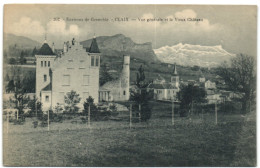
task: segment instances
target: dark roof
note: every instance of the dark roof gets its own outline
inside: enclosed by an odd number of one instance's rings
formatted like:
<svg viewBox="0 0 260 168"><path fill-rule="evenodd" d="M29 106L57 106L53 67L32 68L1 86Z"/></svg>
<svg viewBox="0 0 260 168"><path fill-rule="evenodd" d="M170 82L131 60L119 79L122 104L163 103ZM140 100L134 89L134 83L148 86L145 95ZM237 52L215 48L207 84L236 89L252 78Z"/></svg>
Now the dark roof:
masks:
<svg viewBox="0 0 260 168"><path fill-rule="evenodd" d="M44 43L37 53L36 55L55 55L50 47L47 43Z"/></svg>
<svg viewBox="0 0 260 168"><path fill-rule="evenodd" d="M150 84L149 83L148 88L157 89L176 89L178 88L169 83L159 84L152 84L154 83Z"/></svg>
<svg viewBox="0 0 260 168"><path fill-rule="evenodd" d="M96 43L96 38L93 38L91 45L88 51L90 53L100 53L97 42Z"/></svg>
<svg viewBox="0 0 260 168"><path fill-rule="evenodd" d="M50 82L47 86L42 89L42 91L51 91L52 89L52 84Z"/></svg>

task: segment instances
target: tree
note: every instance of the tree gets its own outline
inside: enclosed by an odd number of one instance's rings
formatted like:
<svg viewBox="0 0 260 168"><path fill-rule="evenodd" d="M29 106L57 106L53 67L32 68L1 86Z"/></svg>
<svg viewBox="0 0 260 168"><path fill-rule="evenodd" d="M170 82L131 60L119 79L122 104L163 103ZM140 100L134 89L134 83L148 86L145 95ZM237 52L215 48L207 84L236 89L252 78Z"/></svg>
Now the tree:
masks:
<svg viewBox="0 0 260 168"><path fill-rule="evenodd" d="M100 73L100 77L99 82L100 86L104 85L106 82L114 80L113 79L113 77L108 73L108 69L106 65L102 66L101 65Z"/></svg>
<svg viewBox="0 0 260 168"><path fill-rule="evenodd" d="M10 80L7 85L6 87L6 91L7 93L14 92L15 91L15 87L14 80Z"/></svg>
<svg viewBox="0 0 260 168"><path fill-rule="evenodd" d="M25 93L35 93L36 78L35 71L31 72L30 70L30 72L26 74L26 75L23 79L22 81L23 87Z"/></svg>
<svg viewBox="0 0 260 168"><path fill-rule="evenodd" d="M37 53L37 51L36 47L35 47L32 52L32 56L34 57Z"/></svg>
<svg viewBox="0 0 260 168"><path fill-rule="evenodd" d="M144 68L142 66L141 64L136 75L136 84L138 88L143 88L147 87L147 83L146 85L145 80Z"/></svg>
<svg viewBox="0 0 260 168"><path fill-rule="evenodd" d="M40 118L42 118L43 113L42 108L42 104L41 102L37 100L36 96L34 95L33 99L31 100L29 100L28 105L29 109L30 107L30 111L29 113L31 117L34 116L36 116L36 112L37 113L37 117Z"/></svg>
<svg viewBox="0 0 260 168"><path fill-rule="evenodd" d="M79 108L78 106L77 108L77 104L80 102L81 98L80 99L79 94L75 93L77 92L72 90L66 94L64 98L65 100L65 110L67 113L74 114L78 112Z"/></svg>
<svg viewBox="0 0 260 168"><path fill-rule="evenodd" d="M15 97L16 108L18 109L19 113L19 115L23 114L23 110L25 106L25 104L27 104L29 100L29 97L27 96L26 95L23 88L21 83L19 79L15 84L14 99Z"/></svg>
<svg viewBox="0 0 260 168"><path fill-rule="evenodd" d="M97 120L99 115L98 112L98 110L95 104L94 105L94 100L90 95L86 100L83 105L84 107L83 113L84 115L88 115L88 110L90 105L90 115L92 120Z"/></svg>
<svg viewBox="0 0 260 168"><path fill-rule="evenodd" d="M10 58L8 61L8 63L14 65L12 64L16 64L16 62L15 58Z"/></svg>
<svg viewBox="0 0 260 168"><path fill-rule="evenodd" d="M178 98L181 102L180 107L184 112L184 113L188 113L186 112L189 111L189 115L190 114L193 104L200 103L206 103L207 102L206 97L206 91L204 89L197 86L194 86L194 84L188 84L187 86L181 85L180 93L179 91L178 94Z"/></svg>
<svg viewBox="0 0 260 168"><path fill-rule="evenodd" d="M21 65L26 64L26 61L24 51L21 51L20 58L19 57L20 64L23 64Z"/></svg>
<svg viewBox="0 0 260 168"><path fill-rule="evenodd" d="M251 56L250 56L243 54L238 54L236 57L231 59L231 64L225 63L218 69L217 73L224 79L230 90L232 90L236 92L240 92L242 97L241 99L242 103L242 113L246 113L249 110L248 105L249 107L249 102L254 100L255 96L256 86L256 60Z"/></svg>
<svg viewBox="0 0 260 168"><path fill-rule="evenodd" d="M149 100L151 100L152 96L150 93L151 92L146 91L146 89L142 89L137 92L131 91L130 94L130 101L133 101L137 104L132 108L140 110L140 115L141 121L145 121L149 120L152 114L151 107L151 105L149 105Z"/></svg>
<svg viewBox="0 0 260 168"><path fill-rule="evenodd" d="M135 102L138 107L138 109L140 112L141 121L145 121L149 120L152 114L151 108L149 104L149 101L152 97L152 95L148 92L146 88L148 85L145 81L145 77L144 70L142 66L143 65L141 65L138 70L138 72L136 78L136 86L138 87L137 91L131 91L130 94L130 100Z"/></svg>

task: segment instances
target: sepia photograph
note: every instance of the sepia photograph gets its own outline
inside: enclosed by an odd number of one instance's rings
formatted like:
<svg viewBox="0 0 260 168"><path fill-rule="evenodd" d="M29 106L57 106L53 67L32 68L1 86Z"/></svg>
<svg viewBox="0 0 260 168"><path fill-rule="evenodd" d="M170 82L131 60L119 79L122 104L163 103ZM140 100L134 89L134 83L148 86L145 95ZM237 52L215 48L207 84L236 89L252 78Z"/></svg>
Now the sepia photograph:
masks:
<svg viewBox="0 0 260 168"><path fill-rule="evenodd" d="M21 4L5 4L3 8L3 21L2 118L2 134L3 166L18 167L253 167L257 166L256 123L257 37L257 5L189 5L155 4L151 5L129 4Z"/></svg>

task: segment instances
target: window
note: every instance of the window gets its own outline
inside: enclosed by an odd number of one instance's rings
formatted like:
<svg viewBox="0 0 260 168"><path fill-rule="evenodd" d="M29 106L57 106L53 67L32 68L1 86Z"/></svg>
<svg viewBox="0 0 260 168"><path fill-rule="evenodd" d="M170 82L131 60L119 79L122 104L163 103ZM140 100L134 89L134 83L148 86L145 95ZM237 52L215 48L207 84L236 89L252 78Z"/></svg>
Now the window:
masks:
<svg viewBox="0 0 260 168"><path fill-rule="evenodd" d="M124 89L123 94L124 95L126 95L126 91Z"/></svg>
<svg viewBox="0 0 260 168"><path fill-rule="evenodd" d="M44 82L48 81L47 80L47 75L44 75Z"/></svg>
<svg viewBox="0 0 260 168"><path fill-rule="evenodd" d="M48 67L50 67L50 61L48 61Z"/></svg>
<svg viewBox="0 0 260 168"><path fill-rule="evenodd" d="M45 102L49 102L49 96L45 96Z"/></svg>
<svg viewBox="0 0 260 168"><path fill-rule="evenodd" d="M91 66L94 66L94 60L95 62L94 57L94 56L91 56Z"/></svg>
<svg viewBox="0 0 260 168"><path fill-rule="evenodd" d="M99 56L96 56L96 66L99 66Z"/></svg>
<svg viewBox="0 0 260 168"><path fill-rule="evenodd" d="M83 85L89 85L89 76L87 75L83 75Z"/></svg>
<svg viewBox="0 0 260 168"><path fill-rule="evenodd" d="M47 61L45 61L44 64L45 68L47 65L46 66L47 62Z"/></svg>
<svg viewBox="0 0 260 168"><path fill-rule="evenodd" d="M63 84L61 85L65 86L69 86L70 84L70 75L63 75L63 82L62 80Z"/></svg>
<svg viewBox="0 0 260 168"><path fill-rule="evenodd" d="M41 61L41 67L43 67L43 61Z"/></svg>

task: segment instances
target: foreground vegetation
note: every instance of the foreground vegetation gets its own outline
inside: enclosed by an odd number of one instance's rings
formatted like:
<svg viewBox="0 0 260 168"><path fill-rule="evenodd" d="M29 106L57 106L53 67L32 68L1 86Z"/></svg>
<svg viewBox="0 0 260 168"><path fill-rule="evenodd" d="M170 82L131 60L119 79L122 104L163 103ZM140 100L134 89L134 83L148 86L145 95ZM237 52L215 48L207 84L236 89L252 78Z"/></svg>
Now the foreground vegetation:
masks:
<svg viewBox="0 0 260 168"><path fill-rule="evenodd" d="M80 119L74 118L71 120L66 120L61 123L51 123L49 133L46 127L41 127L33 128L32 123L33 119L28 118L24 125L15 125L9 124L9 133L4 132L4 165L9 166L256 166L256 130L255 113L250 113L243 117L239 114L219 114L219 122L217 126L214 121L214 113L208 113L203 116L195 115L192 118L175 116L175 125L172 127L171 116L171 105L157 103L153 108L151 119L147 122L134 122L131 130L129 127L128 112L120 113L122 120L92 121L90 129L86 124L80 122ZM6 131L6 122L4 122L4 126Z"/></svg>

